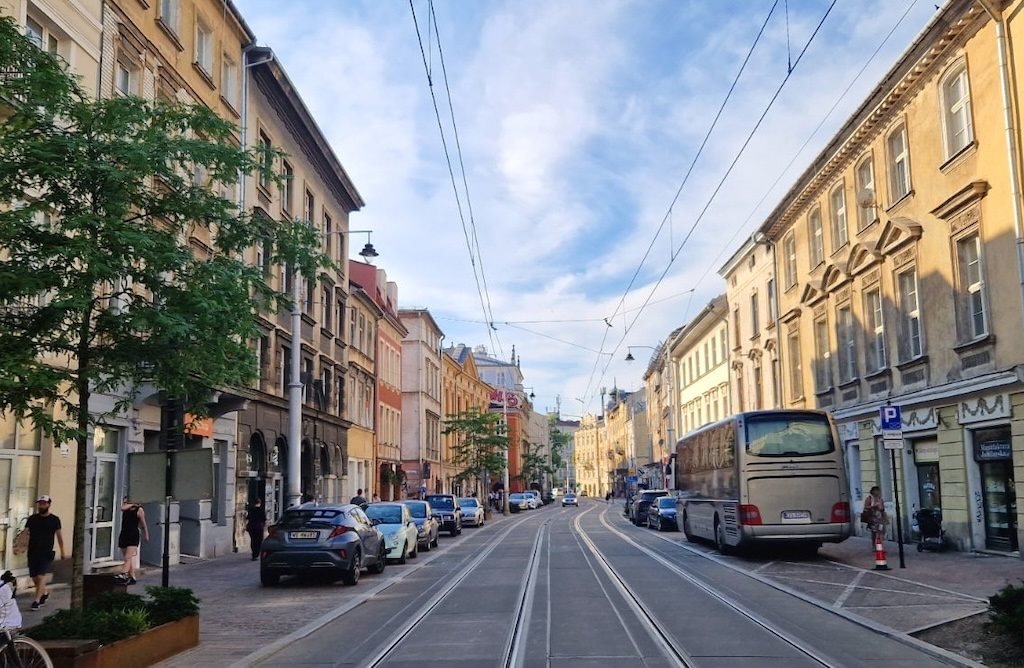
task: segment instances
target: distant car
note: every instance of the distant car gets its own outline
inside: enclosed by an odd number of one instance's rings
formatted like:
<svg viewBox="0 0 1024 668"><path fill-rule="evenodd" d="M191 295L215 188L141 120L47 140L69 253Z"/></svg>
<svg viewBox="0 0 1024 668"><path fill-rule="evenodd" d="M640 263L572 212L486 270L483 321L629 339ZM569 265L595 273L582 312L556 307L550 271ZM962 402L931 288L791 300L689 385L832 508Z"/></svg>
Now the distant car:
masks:
<svg viewBox="0 0 1024 668"><path fill-rule="evenodd" d="M526 497L531 509L536 509L540 507L542 503L539 492L537 492L534 490L528 490L523 493Z"/></svg>
<svg viewBox="0 0 1024 668"><path fill-rule="evenodd" d="M579 504L577 495L573 493L566 493L562 498L562 507L569 505L573 506L578 507Z"/></svg>
<svg viewBox="0 0 1024 668"><path fill-rule="evenodd" d="M483 526L485 521L485 513L484 508L480 503L478 499L474 497L459 497L458 502L463 514L463 525L476 527Z"/></svg>
<svg viewBox="0 0 1024 668"><path fill-rule="evenodd" d="M432 510L429 502L417 500L405 500L401 502L407 506L413 521L417 528L417 539L419 548L428 553L434 547L438 546L439 540L440 524L432 514Z"/></svg>
<svg viewBox="0 0 1024 668"><path fill-rule="evenodd" d="M268 536L262 543L260 558L260 577L262 586L275 586L283 575L329 574L341 579L346 585L354 585L358 582L362 568L367 567L374 573L382 573L386 564L386 546L383 534L358 506L350 504L328 504L316 506L309 505L286 510L276 525L269 527Z"/></svg>
<svg viewBox="0 0 1024 668"><path fill-rule="evenodd" d="M588 490L584 490L579 493L579 496L584 497L588 497L589 495L590 494L586 491Z"/></svg>
<svg viewBox="0 0 1024 668"><path fill-rule="evenodd" d="M509 506L511 512L518 512L531 509L530 497L528 495L518 492L510 493L508 498Z"/></svg>
<svg viewBox="0 0 1024 668"><path fill-rule="evenodd" d="M646 523L647 515L647 509L655 499L669 495L669 490L643 490L634 496L628 511L633 524L637 526Z"/></svg>
<svg viewBox="0 0 1024 668"><path fill-rule="evenodd" d="M462 519L463 515L461 509L457 503L455 496L447 494L433 494L425 496L425 499L431 506L434 517L439 521L442 531L448 531L451 536L455 536L460 534L462 530Z"/></svg>
<svg viewBox="0 0 1024 668"><path fill-rule="evenodd" d="M416 558L418 551L417 529L406 506L400 503L390 502L369 503L364 512L371 520L376 522L377 528L384 534L387 551L387 558L402 564L406 563L407 558Z"/></svg>
<svg viewBox="0 0 1024 668"><path fill-rule="evenodd" d="M648 528L657 528L660 532L667 528L678 531L677 501L675 497L671 496L663 496L654 500L647 509L647 524Z"/></svg>

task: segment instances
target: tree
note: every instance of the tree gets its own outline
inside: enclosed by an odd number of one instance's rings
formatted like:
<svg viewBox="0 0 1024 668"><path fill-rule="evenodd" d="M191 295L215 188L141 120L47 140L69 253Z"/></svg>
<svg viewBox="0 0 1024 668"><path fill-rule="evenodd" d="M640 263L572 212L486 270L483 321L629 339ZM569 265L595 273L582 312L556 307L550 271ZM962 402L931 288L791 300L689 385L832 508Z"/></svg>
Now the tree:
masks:
<svg viewBox="0 0 1024 668"><path fill-rule="evenodd" d="M508 448L508 437L501 432L501 414L482 412L478 409L472 408L467 411L452 416L445 420L444 434L456 436L450 454L452 464L460 470L453 477L460 482L475 479L481 484L487 472L496 475L502 472L505 466L505 453Z"/></svg>
<svg viewBox="0 0 1024 668"><path fill-rule="evenodd" d="M217 389L248 385L255 377L258 363L248 345L259 333L256 315L287 303L287 297L267 285L262 268L244 263L243 253L258 243L274 264L286 263L308 277L330 262L318 252L318 231L307 222L287 223L244 214L235 202L222 196L221 188L260 168L260 154L238 148L237 129L205 107L121 97L92 101L65 72L64 62L29 43L11 19L0 19L0 106L9 112L0 117L0 328L0 411L31 421L58 444L74 440L77 446L71 606L81 607L85 533L87 440L90 428L129 408L143 385L157 387L197 416L206 414L206 399ZM116 398L110 413L90 411L90 399L101 392Z"/></svg>
<svg viewBox="0 0 1024 668"><path fill-rule="evenodd" d="M550 423L549 441L551 452L551 466L554 474L564 469L566 464L563 455L569 443L572 439L572 435L559 429L556 422L557 416L552 416Z"/></svg>
<svg viewBox="0 0 1024 668"><path fill-rule="evenodd" d="M545 474L551 474L555 470L549 465L543 452L544 446L541 444L534 444L526 442L521 454L521 465L519 477L527 487L535 483L539 483Z"/></svg>

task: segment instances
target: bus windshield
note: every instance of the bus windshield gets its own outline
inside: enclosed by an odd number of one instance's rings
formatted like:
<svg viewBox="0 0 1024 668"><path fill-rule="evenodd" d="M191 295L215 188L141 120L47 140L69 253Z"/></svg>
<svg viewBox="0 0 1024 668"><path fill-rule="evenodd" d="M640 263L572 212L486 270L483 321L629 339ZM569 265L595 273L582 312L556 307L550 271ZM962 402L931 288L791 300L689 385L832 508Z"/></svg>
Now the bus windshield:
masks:
<svg viewBox="0 0 1024 668"><path fill-rule="evenodd" d="M808 414L796 415L779 413L775 414L749 416L746 420L746 449L749 454L766 457L793 457L822 455L835 451L829 420L823 416Z"/></svg>

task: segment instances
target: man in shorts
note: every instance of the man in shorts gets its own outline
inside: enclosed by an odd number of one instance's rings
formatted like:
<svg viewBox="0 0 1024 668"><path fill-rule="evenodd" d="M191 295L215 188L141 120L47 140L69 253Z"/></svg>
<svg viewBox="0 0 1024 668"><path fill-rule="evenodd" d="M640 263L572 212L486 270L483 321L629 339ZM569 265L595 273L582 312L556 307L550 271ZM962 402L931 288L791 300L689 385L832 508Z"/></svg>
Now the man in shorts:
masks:
<svg viewBox="0 0 1024 668"><path fill-rule="evenodd" d="M48 575L52 572L52 565L55 557L54 538L59 546L61 560L65 559L65 551L61 528L61 521L57 516L50 513L52 498L47 495L40 495L37 500L37 512L28 518L26 526L29 532L29 540L27 553L29 570L29 574L35 586L36 593L30 610L39 610L46 602L49 597L47 586Z"/></svg>

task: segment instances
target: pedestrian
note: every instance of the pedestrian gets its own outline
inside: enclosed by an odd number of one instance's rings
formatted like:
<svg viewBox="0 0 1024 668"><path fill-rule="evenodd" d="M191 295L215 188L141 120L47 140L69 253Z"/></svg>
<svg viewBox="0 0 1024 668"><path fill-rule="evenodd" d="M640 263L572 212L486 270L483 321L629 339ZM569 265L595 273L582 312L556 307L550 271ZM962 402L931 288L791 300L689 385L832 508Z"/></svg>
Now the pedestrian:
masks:
<svg viewBox="0 0 1024 668"><path fill-rule="evenodd" d="M263 503L261 498L257 497L253 501L247 513L246 528L250 538L251 560L254 561L258 559L264 536L267 518Z"/></svg>
<svg viewBox="0 0 1024 668"><path fill-rule="evenodd" d="M381 499L379 495L375 493L375 494L372 495L372 503L378 503L382 500Z"/></svg>
<svg viewBox="0 0 1024 668"><path fill-rule="evenodd" d="M15 598L16 588L16 577L8 570L3 573L0 577L0 629L12 630L19 629L22 625L22 617Z"/></svg>
<svg viewBox="0 0 1024 668"><path fill-rule="evenodd" d="M606 493L605 498L606 504L610 502L610 500L612 497L612 492L610 491Z"/></svg>
<svg viewBox="0 0 1024 668"><path fill-rule="evenodd" d="M356 495L351 498L350 503L356 505L360 506L364 506L367 504L367 500L363 496L363 489L359 488Z"/></svg>
<svg viewBox="0 0 1024 668"><path fill-rule="evenodd" d="M872 534L873 544L884 540L884 534L888 520L879 486L872 486L864 502L864 506L861 516L861 520Z"/></svg>
<svg viewBox="0 0 1024 668"><path fill-rule="evenodd" d="M121 527L118 539L118 544L122 552L123 562L120 573L116 576L119 581L129 585L135 584L134 567L141 540L149 541L149 534L144 511L140 505L131 502L126 495L122 501L121 509L122 513L121 522Z"/></svg>
<svg viewBox="0 0 1024 668"><path fill-rule="evenodd" d="M37 511L27 519L26 528L29 532L29 542L27 551L29 574L35 586L35 596L30 608L34 611L45 605L49 595L47 588L48 575L52 572L52 565L55 557L54 544L55 537L60 551L60 559L65 560L65 551L60 518L50 512L52 500L49 495L42 495L37 498Z"/></svg>

